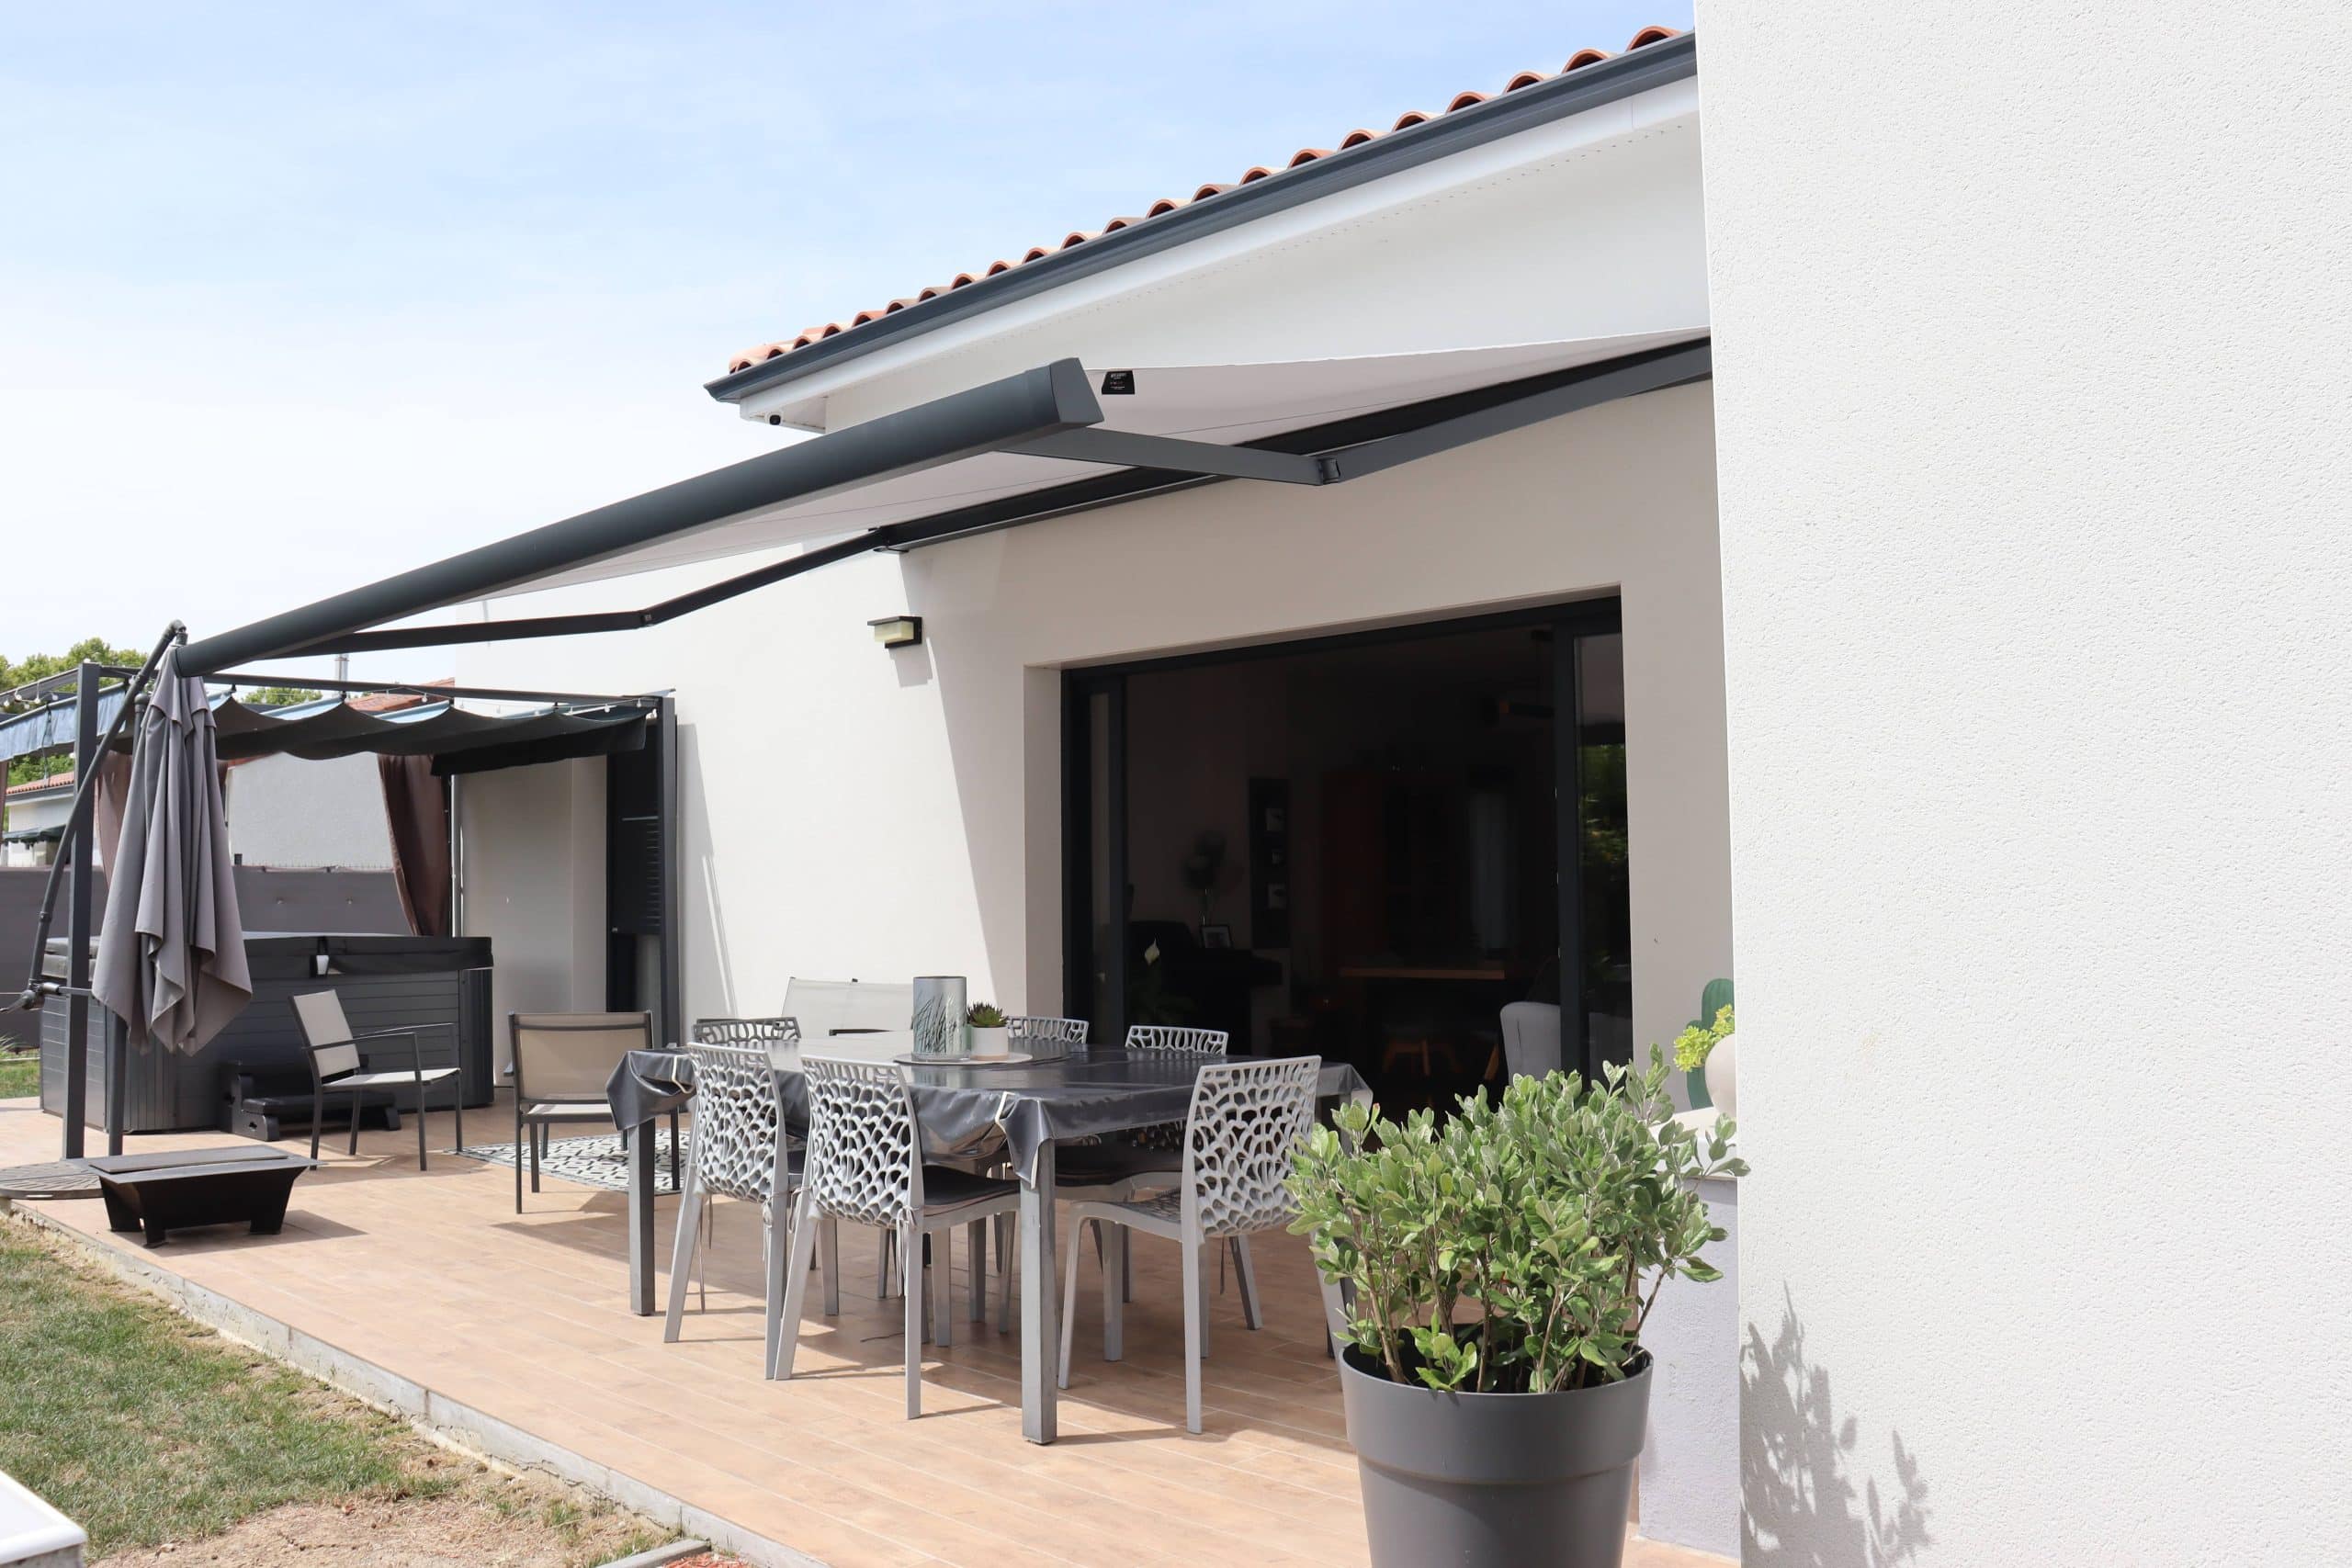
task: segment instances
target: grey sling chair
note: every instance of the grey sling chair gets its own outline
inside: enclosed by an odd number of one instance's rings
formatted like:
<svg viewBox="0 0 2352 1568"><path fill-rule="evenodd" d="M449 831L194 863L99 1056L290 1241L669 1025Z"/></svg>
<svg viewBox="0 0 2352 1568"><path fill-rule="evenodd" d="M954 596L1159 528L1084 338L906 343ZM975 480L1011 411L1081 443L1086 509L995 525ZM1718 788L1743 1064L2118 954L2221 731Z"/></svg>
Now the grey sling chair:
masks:
<svg viewBox="0 0 2352 1568"><path fill-rule="evenodd" d="M290 998L306 1045L305 1056L312 1077L311 1156L318 1156L324 1101L329 1093L345 1092L350 1096L348 1153L356 1155L364 1099L370 1093L413 1087L416 1092L415 1112L421 1171L426 1168L427 1146L425 1090L445 1081L452 1084L457 1143L462 1147L462 1088L458 1066L423 1068L418 1035L425 1028L456 1029L453 1023L440 1022L354 1034L348 1024L337 992L330 990ZM371 1069L363 1055L362 1043L404 1036L409 1046L407 1068Z"/></svg>
<svg viewBox="0 0 2352 1568"><path fill-rule="evenodd" d="M539 1190L540 1161L548 1152L549 1128L555 1123L611 1122L605 1085L627 1051L652 1046L651 1014L636 1011L594 1013L513 1013L509 1015L515 1118L515 1213L523 1212L525 1165L527 1158L530 1190ZM683 1169L676 1111L671 1112L672 1188L679 1186Z"/></svg>

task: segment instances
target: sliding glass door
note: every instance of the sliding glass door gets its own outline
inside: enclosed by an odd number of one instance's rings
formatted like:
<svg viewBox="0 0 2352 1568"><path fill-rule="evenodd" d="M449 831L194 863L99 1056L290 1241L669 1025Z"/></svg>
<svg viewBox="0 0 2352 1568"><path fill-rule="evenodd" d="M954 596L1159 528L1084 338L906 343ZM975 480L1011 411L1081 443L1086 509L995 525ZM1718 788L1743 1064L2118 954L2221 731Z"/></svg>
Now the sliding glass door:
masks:
<svg viewBox="0 0 2352 1568"><path fill-rule="evenodd" d="M1069 673L1064 705L1065 1010L1090 1021L1093 1040L1116 1043L1134 1021L1195 1023L1227 1031L1235 1053L1320 1054L1352 1061L1396 1104L1437 1103L1500 1077L1499 1010L1516 1001L1558 1004L1563 1066L1585 1069L1630 1057L1631 979L1622 639L1614 599L1365 634L1301 640Z"/></svg>

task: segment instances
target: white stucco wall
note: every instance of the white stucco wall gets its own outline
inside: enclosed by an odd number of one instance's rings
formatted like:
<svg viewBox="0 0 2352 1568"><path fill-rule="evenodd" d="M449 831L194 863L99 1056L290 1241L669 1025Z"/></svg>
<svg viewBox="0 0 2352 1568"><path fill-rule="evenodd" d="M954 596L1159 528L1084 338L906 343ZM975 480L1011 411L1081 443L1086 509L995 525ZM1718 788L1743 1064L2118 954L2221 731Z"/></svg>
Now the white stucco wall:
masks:
<svg viewBox="0 0 2352 1568"><path fill-rule="evenodd" d="M503 644L461 650L459 681L597 690L678 689L687 849L686 1014L774 1010L791 975L899 979L919 973L967 973L979 993L1023 1009L1057 1007L1060 990L1059 669L1072 664L1552 600L1622 585L1624 606L1637 1038L1670 1040L1730 953L1718 610L1708 396L1703 386L1607 406L1329 491L1231 484L893 557L866 556L645 632L542 645ZM925 617L926 646L896 655L875 647L863 623L904 609ZM505 897L500 877L542 875L535 858L471 871L469 909Z"/></svg>
<svg viewBox="0 0 2352 1568"><path fill-rule="evenodd" d="M282 867L337 866L356 869L390 869L391 848L377 757L362 755L314 761L288 755L257 758L228 769L224 808L232 851L248 864Z"/></svg>
<svg viewBox="0 0 2352 1568"><path fill-rule="evenodd" d="M2352 1561L2352 1325L2334 1096L2352 918L2352 707L2347 707L2352 325L2352 29L2336 4L2068 8L2001 0L1934 11L1833 0L1702 6L1707 197L1715 322L1740 1021L1743 1259L1749 1562L2315 1562Z"/></svg>
<svg viewBox="0 0 2352 1568"><path fill-rule="evenodd" d="M584 759L465 775L457 782L461 827L458 875L463 933L492 939L492 1003L496 1064L503 1072L510 1054L506 1016L513 1011L601 1010L605 1004L605 764L602 759Z"/></svg>

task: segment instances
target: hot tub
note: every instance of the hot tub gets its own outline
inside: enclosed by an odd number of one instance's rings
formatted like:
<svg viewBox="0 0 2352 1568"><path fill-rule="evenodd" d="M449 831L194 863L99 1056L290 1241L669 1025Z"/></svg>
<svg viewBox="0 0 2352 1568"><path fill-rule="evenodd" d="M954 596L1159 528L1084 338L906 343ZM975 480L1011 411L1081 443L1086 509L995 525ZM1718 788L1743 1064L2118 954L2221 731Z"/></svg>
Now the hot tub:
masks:
<svg viewBox="0 0 2352 1568"><path fill-rule="evenodd" d="M424 1067L458 1065L467 1107L487 1104L492 1099L490 940L383 933L247 932L244 947L255 990L253 1003L205 1046L186 1056L130 1040L125 1084L126 1132L143 1133L209 1129L220 1124L223 1087L232 1067L308 1079L302 1041L288 998L297 993L330 989L339 993L355 1033L420 1024L452 1023L457 1029L428 1029L416 1038ZM53 996L44 1005L41 1027L40 1102L44 1111L63 1113L67 1001ZM106 1104L105 1010L90 1008L86 1123L101 1126ZM46 975L63 979L68 961L64 939L51 939L45 963ZM385 1066L406 1063L406 1044L388 1041ZM395 1095L401 1110L413 1109L415 1090ZM445 1087L430 1091L436 1104L447 1104Z"/></svg>

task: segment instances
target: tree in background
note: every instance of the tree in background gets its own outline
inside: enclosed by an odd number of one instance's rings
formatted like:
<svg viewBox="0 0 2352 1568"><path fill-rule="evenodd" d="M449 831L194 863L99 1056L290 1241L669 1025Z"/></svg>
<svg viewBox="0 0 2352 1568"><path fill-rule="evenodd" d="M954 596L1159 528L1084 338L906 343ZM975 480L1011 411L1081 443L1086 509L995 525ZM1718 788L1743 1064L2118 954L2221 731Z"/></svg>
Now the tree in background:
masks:
<svg viewBox="0 0 2352 1568"><path fill-rule="evenodd" d="M142 650L108 645L99 637L77 641L62 655L34 654L17 661L0 657L0 715L22 711L35 705L8 695L18 688L73 670L83 660L119 666L140 667L146 656ZM71 767L66 758L20 758L10 761L7 773L8 784L26 783Z"/></svg>
<svg viewBox="0 0 2352 1568"><path fill-rule="evenodd" d="M142 650L109 645L97 637L74 643L62 655L34 654L17 661L0 657L0 715L24 711L36 705L28 700L9 695L19 688L73 670L84 660L119 667L139 667L146 657ZM248 705L264 708L284 707L319 699L319 691L289 686L274 686L243 692L239 695ZM45 777L71 767L69 759L62 757L16 759L9 763L6 782L12 785Z"/></svg>
<svg viewBox="0 0 2352 1568"><path fill-rule="evenodd" d="M296 705L319 700L322 694L320 691L287 686L274 686L260 688L240 688L236 694L238 700L251 708L274 708Z"/></svg>
<svg viewBox="0 0 2352 1568"><path fill-rule="evenodd" d="M62 655L34 654L15 662L0 657L0 695L17 688L69 671L85 660L98 663L136 668L142 664L146 656L144 650L110 646L98 637L89 637L74 644ZM17 711L22 705L9 704L0 711Z"/></svg>

